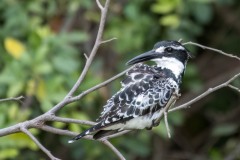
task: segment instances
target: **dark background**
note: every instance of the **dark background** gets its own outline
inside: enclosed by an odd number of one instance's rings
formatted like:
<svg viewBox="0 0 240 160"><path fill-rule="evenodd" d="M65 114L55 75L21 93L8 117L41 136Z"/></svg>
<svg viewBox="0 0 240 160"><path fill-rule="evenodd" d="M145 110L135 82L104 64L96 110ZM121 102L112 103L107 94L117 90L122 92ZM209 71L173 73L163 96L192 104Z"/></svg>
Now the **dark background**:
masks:
<svg viewBox="0 0 240 160"><path fill-rule="evenodd" d="M23 104L12 102L0 103L0 129L37 116L47 111L64 97L76 81L81 72L85 62L84 53L89 54L93 46L98 28L100 13L94 0L33 0L29 1L17 0L0 0L0 98L22 96L26 96ZM78 93L105 80L127 68L125 64L129 59L143 52L151 49L156 42L164 39L177 40L181 39L185 42L192 41L222 50L240 56L240 1L236 0L150 0L146 1L142 0L120 1L112 0L109 10L103 39L117 38L117 40L101 45L96 57ZM164 122L151 131L135 131L111 140L111 141L127 159L136 160L156 160L160 159L179 160L200 160L204 159L217 160L231 160L240 159L240 93L229 88L224 88L204 98L187 109L170 113L168 117L172 138L168 138ZM187 47L195 57L188 64L181 91L182 95L176 105L186 102L210 88L222 83L240 71L240 61L213 52L188 45ZM83 139L73 144L67 144L69 137L56 135L34 129L30 130L40 141L46 147L57 157L64 159L118 159L109 148L98 142ZM105 87L86 96L82 100L67 106L58 113L59 116L94 121L98 116L107 99L120 88L122 77ZM44 153L24 134L19 133L0 138L0 159L48 159ZM77 132L81 132L88 127L74 124L68 125L54 122L53 126ZM231 84L240 87L240 79Z"/></svg>

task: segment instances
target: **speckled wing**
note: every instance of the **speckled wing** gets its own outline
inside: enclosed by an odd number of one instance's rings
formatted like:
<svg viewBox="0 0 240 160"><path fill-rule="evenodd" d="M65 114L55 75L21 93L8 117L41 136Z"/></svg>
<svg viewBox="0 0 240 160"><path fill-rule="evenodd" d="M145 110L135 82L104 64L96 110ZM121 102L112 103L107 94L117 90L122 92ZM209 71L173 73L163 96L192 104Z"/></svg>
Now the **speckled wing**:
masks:
<svg viewBox="0 0 240 160"><path fill-rule="evenodd" d="M164 83L168 81L167 80L163 72L156 70L149 66L144 64L138 64L131 70L127 73L127 77L121 82L122 86L121 90L114 95L107 102L98 120L99 124L98 127L103 128L118 123L122 123L133 118L145 115L151 113L153 113L166 105L172 94L175 86L170 83Z"/></svg>

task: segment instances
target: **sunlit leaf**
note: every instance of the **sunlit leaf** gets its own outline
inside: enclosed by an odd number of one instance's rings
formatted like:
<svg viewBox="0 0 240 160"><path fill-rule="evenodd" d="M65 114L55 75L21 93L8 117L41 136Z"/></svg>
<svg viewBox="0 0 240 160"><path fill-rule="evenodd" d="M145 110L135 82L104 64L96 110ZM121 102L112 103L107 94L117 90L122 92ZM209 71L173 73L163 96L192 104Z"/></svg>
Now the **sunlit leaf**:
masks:
<svg viewBox="0 0 240 160"><path fill-rule="evenodd" d="M39 149L29 136L25 135L27 134L21 133L16 133L5 137L1 137L1 145L4 145L6 147L25 147L29 148L33 150L35 150Z"/></svg>
<svg viewBox="0 0 240 160"><path fill-rule="evenodd" d="M0 150L0 159L2 159L15 158L19 153L18 149L14 148L4 148Z"/></svg>
<svg viewBox="0 0 240 160"><path fill-rule="evenodd" d="M11 37L6 37L8 38L5 38L4 42L4 46L8 53L16 59L19 59L22 55L24 53L25 49L24 45L20 41L16 39Z"/></svg>
<svg viewBox="0 0 240 160"><path fill-rule="evenodd" d="M174 28L179 26L180 22L180 20L178 16L174 14L169 15L164 16L160 19L160 23L164 26L174 27Z"/></svg>
<svg viewBox="0 0 240 160"><path fill-rule="evenodd" d="M71 123L70 125L69 123L69 130L73 131L74 132L80 133L82 130L79 124L75 124Z"/></svg>
<svg viewBox="0 0 240 160"><path fill-rule="evenodd" d="M47 97L41 101L41 109L44 111L42 112L46 112L53 107L53 103L54 102L50 101Z"/></svg>
<svg viewBox="0 0 240 160"><path fill-rule="evenodd" d="M53 122L52 126L53 124L53 127L58 128L64 128L62 127L66 126L66 124L61 122Z"/></svg>
<svg viewBox="0 0 240 160"><path fill-rule="evenodd" d="M16 118L16 116L19 112L18 113L19 110L17 105L15 104L14 104L10 106L9 109L9 110L8 114L9 118L14 119Z"/></svg>
<svg viewBox="0 0 240 160"><path fill-rule="evenodd" d="M35 94L36 88L36 81L34 79L30 79L27 83L27 87L26 94L29 96L31 96Z"/></svg>
<svg viewBox="0 0 240 160"><path fill-rule="evenodd" d="M45 62L39 63L34 67L35 74L36 73L41 75L42 74L48 74L52 72L52 65L47 61L43 61Z"/></svg>
<svg viewBox="0 0 240 160"><path fill-rule="evenodd" d="M172 11L180 4L180 0L158 0L157 3L152 6L151 9L154 12L164 14L168 13Z"/></svg>
<svg viewBox="0 0 240 160"><path fill-rule="evenodd" d="M36 93L37 98L41 101L45 99L46 95L45 81L41 79L38 80L37 93L36 91L37 95Z"/></svg>

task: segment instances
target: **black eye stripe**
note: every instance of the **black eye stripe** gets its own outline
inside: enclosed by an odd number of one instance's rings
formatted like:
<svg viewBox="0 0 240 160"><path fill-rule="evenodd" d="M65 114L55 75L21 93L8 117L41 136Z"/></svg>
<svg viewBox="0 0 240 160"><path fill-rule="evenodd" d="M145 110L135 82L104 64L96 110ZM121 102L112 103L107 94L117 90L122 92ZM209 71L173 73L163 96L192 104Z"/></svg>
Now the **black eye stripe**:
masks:
<svg viewBox="0 0 240 160"><path fill-rule="evenodd" d="M174 51L173 50L173 48L172 47L169 47L165 48L165 51L170 52Z"/></svg>

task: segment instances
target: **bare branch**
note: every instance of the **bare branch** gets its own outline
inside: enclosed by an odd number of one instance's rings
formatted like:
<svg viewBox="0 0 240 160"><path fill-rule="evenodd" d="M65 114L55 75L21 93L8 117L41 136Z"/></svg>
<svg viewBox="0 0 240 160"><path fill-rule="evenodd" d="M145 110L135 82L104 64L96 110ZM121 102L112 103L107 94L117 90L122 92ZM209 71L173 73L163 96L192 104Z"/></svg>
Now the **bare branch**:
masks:
<svg viewBox="0 0 240 160"><path fill-rule="evenodd" d="M63 122L64 123L73 123L86 125L90 125L91 126L97 124L95 122L84 120L80 120L68 118L65 118L54 116L51 118L51 121Z"/></svg>
<svg viewBox="0 0 240 160"><path fill-rule="evenodd" d="M180 109L184 109L187 108L192 104L196 102L205 97L213 92L215 92L215 91L227 86L233 81L240 76L240 73L238 73L227 81L219 85L212 88L210 88L206 91L200 95L184 104L183 104L179 106L169 110L169 112L172 112Z"/></svg>
<svg viewBox="0 0 240 160"><path fill-rule="evenodd" d="M15 101L23 102L21 100L25 98L22 96L18 96L20 97L14 97L2 99L0 99L0 102Z"/></svg>
<svg viewBox="0 0 240 160"><path fill-rule="evenodd" d="M35 143L44 153L48 155L48 157L52 160L61 160L57 158L52 155L50 151L45 148L35 137L33 134L24 127L22 127L20 128L22 132L29 136Z"/></svg>
<svg viewBox="0 0 240 160"><path fill-rule="evenodd" d="M71 136L75 136L79 134L77 133L66 130L59 129L49 126L45 125L41 127L42 130L56 134L63 135ZM107 140L105 138L103 139L97 140L98 141L99 141L104 144L112 150L119 158L119 159L124 160L125 160L125 159L121 153ZM92 138L94 137L87 135L89 136L82 137L85 139L91 140L95 140L95 139Z"/></svg>
<svg viewBox="0 0 240 160"><path fill-rule="evenodd" d="M118 39L115 37L107 40L102 41L101 44L108 43L108 42Z"/></svg>
<svg viewBox="0 0 240 160"><path fill-rule="evenodd" d="M84 91L80 94L77 96L70 98L69 101L72 102L76 101L80 99L86 95L106 85L110 83L120 77L124 75L126 75L124 74L133 68L135 67L133 66L120 73L101 83L89 89Z"/></svg>
<svg viewBox="0 0 240 160"><path fill-rule="evenodd" d="M26 123L24 122L20 123L19 123L12 126L1 129L0 130L0 137L7 135L8 135L19 132L20 131L20 127L22 123Z"/></svg>
<svg viewBox="0 0 240 160"><path fill-rule="evenodd" d="M66 104L70 103L69 99L71 98L74 93L78 88L84 79L87 73L94 58L100 45L101 45L101 41L105 24L106 20L107 13L110 2L110 0L106 0L105 5L103 9L102 11L101 9L101 17L98 31L95 43L91 52L87 60L82 72L77 81L69 92L65 97L64 100L59 103L50 110L49 109L48 113L52 114L56 112L66 105ZM97 3L99 2L98 0Z"/></svg>
<svg viewBox="0 0 240 160"><path fill-rule="evenodd" d="M119 132L115 134L114 134L104 137L104 139L109 139L113 138L118 137L127 133L131 131L132 130L124 130L120 132Z"/></svg>
<svg viewBox="0 0 240 160"><path fill-rule="evenodd" d="M98 1L100 0L96 0L96 2L100 10L103 11L104 9L100 2Z"/></svg>
<svg viewBox="0 0 240 160"><path fill-rule="evenodd" d="M232 85L228 84L228 87L234 90L235 90L240 93L240 89Z"/></svg>
<svg viewBox="0 0 240 160"><path fill-rule="evenodd" d="M86 59L87 61L88 59L88 57L86 53L84 53L84 55Z"/></svg>
<svg viewBox="0 0 240 160"><path fill-rule="evenodd" d="M110 1L111 0L106 0L104 8L101 9L101 18L99 27L95 43L88 59L80 76L77 81L74 85L70 91L67 95L66 97L71 97L73 94L77 89L82 82L85 77L94 58L101 43L101 41L105 24L107 13ZM96 1L99 6L102 7L102 6L98 4L100 4L100 2L98 0Z"/></svg>
<svg viewBox="0 0 240 160"><path fill-rule="evenodd" d="M167 129L168 137L171 138L170 128L169 128L167 116L168 113L166 112L164 112L164 118L166 129Z"/></svg>
<svg viewBox="0 0 240 160"><path fill-rule="evenodd" d="M240 60L240 58L238 56L230 54L227 53L222 51L223 50L220 50L206 46L196 43L190 41L182 44L184 45L188 45L188 44L197 46L203 49L207 49L212 51L217 52L228 57L238 59L236 60Z"/></svg>

